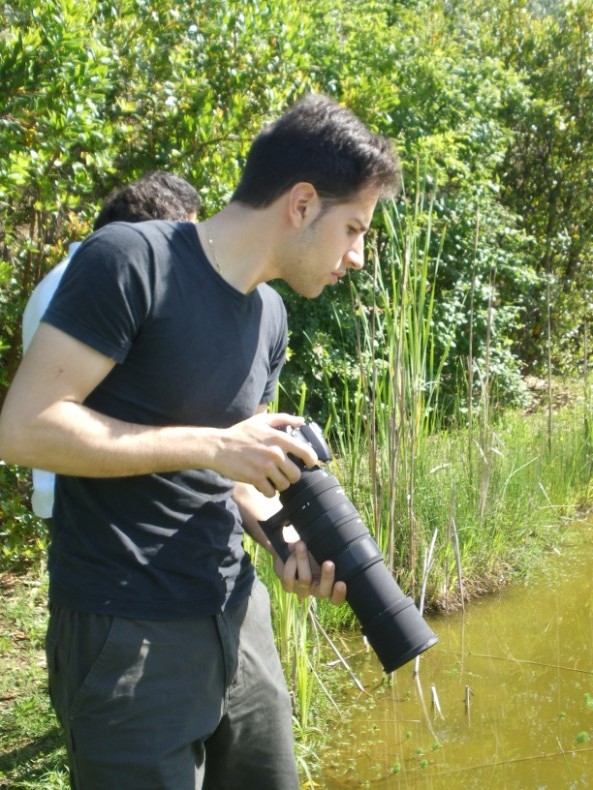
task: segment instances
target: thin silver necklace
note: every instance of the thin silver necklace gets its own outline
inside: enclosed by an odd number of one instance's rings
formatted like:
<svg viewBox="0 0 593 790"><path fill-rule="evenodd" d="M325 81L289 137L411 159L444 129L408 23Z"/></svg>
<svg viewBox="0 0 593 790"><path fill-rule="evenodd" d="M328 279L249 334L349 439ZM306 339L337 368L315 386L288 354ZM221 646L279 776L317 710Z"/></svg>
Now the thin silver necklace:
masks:
<svg viewBox="0 0 593 790"><path fill-rule="evenodd" d="M222 274L222 268L217 258L215 246L213 238L211 233L210 226L208 220L205 223L205 229L208 242L212 255L213 262L217 273Z"/></svg>

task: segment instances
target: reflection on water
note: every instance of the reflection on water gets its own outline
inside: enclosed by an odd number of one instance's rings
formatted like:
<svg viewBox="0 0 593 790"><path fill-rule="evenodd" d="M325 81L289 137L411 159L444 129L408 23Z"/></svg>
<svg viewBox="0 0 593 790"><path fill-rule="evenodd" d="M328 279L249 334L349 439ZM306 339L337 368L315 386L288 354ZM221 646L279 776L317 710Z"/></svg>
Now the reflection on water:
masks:
<svg viewBox="0 0 593 790"><path fill-rule="evenodd" d="M553 554L538 581L471 604L465 614L432 619L430 625L439 634L440 642L421 657L419 677L413 678L413 664L398 670L388 683L375 656L369 653L351 657L351 664L369 694L361 694L345 675L341 705L347 712L345 723L336 722L335 736L320 756L324 767L318 783L326 790L362 787L395 788L503 788L507 790L568 790L593 787L593 525L577 525L559 555Z"/></svg>

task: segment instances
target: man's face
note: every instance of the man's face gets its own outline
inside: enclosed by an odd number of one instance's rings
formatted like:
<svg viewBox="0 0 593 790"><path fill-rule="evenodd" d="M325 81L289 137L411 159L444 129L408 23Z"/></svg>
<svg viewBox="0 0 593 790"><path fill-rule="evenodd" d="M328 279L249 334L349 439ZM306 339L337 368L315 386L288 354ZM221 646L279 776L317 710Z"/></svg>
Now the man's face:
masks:
<svg viewBox="0 0 593 790"><path fill-rule="evenodd" d="M364 236L369 228L378 197L377 191L368 189L362 191L350 202L331 205L324 210L321 203L317 204L308 219L287 248L283 268L282 277L292 289L301 295L310 298L318 296L326 285L336 285L349 269L361 269L364 264Z"/></svg>

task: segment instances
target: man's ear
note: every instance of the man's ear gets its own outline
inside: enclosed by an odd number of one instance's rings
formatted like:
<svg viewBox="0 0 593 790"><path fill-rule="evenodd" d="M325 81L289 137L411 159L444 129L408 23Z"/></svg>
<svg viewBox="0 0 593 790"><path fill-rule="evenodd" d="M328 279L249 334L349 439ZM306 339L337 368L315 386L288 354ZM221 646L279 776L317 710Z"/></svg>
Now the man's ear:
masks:
<svg viewBox="0 0 593 790"><path fill-rule="evenodd" d="M288 201L287 208L291 224L296 228L302 227L315 216L318 211L320 200L316 190L314 186L308 182L299 182L292 187L288 194Z"/></svg>

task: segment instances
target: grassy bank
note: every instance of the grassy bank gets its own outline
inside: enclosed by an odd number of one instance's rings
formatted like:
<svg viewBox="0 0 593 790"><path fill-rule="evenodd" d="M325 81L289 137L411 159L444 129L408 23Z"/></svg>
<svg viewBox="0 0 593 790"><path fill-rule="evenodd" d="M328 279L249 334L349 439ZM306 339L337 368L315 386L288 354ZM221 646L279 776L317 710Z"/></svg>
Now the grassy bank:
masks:
<svg viewBox="0 0 593 790"><path fill-rule="evenodd" d="M0 579L0 788L20 788L61 790L69 787L62 736L50 707L47 689L44 649L44 640L46 621L46 586L42 564L23 575L4 574Z"/></svg>
<svg viewBox="0 0 593 790"><path fill-rule="evenodd" d="M378 528L369 491L373 485L371 469L359 463L352 497L361 502L361 510L369 525L375 525L376 535L402 587L417 595L431 545L432 559L427 575L426 607L445 611L459 606L463 600L488 592L512 580L516 574L526 574L545 549L560 540L564 523L588 506L590 491L590 450L583 405L576 397L572 405L556 411L551 435L546 410L511 412L480 437L470 436L468 430L447 430L423 438L421 451L401 461L391 487L377 486L378 509L382 514ZM388 469L390 460L380 455L375 465ZM344 477L353 476L345 460Z"/></svg>

